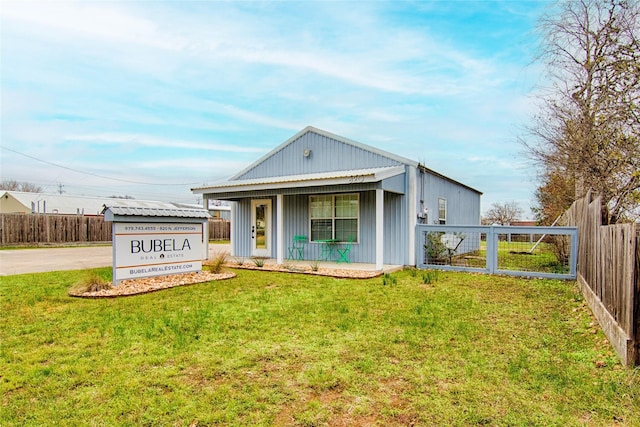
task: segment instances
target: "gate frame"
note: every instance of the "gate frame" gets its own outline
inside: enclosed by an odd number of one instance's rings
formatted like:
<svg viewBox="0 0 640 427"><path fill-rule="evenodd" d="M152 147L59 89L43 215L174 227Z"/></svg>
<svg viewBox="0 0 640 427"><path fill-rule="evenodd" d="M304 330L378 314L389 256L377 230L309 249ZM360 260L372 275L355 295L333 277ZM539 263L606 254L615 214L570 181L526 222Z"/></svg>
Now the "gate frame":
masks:
<svg viewBox="0 0 640 427"><path fill-rule="evenodd" d="M577 274L578 227L556 226L552 227L530 226L503 226L447 225L438 225L416 224L416 267L423 269L435 269L457 271L477 272L491 274L500 274L516 276L538 277L543 278L576 280ZM569 266L570 270L568 274L498 269L497 243L499 234L525 234L548 235L568 235L571 239L569 259ZM422 234L431 232L461 232L486 233L486 264L485 268L430 264L424 263L424 252Z"/></svg>

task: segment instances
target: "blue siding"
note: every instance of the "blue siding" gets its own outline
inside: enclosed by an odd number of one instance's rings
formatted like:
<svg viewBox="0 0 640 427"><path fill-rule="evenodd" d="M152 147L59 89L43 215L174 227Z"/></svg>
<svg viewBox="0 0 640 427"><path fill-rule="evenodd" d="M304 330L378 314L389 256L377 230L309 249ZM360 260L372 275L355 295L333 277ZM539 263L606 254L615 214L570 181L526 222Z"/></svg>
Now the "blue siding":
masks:
<svg viewBox="0 0 640 427"><path fill-rule="evenodd" d="M386 264L393 264L404 265L408 264L409 247L408 230L408 207L406 202L407 198L406 196L385 192L384 197L384 257L383 262Z"/></svg>
<svg viewBox="0 0 640 427"><path fill-rule="evenodd" d="M253 243L251 237L252 208L251 203L252 199L239 199L236 204L236 213L235 220L231 224L231 231L233 235L233 248L232 252L238 257L250 257L252 254ZM272 231L271 238L270 257L276 257L276 238L277 234L276 211L276 202L275 198L269 198L271 201L271 217Z"/></svg>
<svg viewBox="0 0 640 427"><path fill-rule="evenodd" d="M236 202L235 217L231 224L232 232L233 248L232 252L235 256L242 257L247 257L251 256L251 235L250 231L251 221L251 199L243 199Z"/></svg>
<svg viewBox="0 0 640 427"><path fill-rule="evenodd" d="M344 170L383 167L401 165L398 161L364 149L312 132L307 132L267 158L242 174L234 179L249 179L291 175L306 174ZM306 149L312 150L306 158L303 154Z"/></svg>
<svg viewBox="0 0 640 427"><path fill-rule="evenodd" d="M359 242L352 245L350 256L350 262L358 262L371 263L375 262L375 191L360 192L360 231ZM294 235L301 235L310 236L309 195L284 196L283 220L284 224L284 257L288 256L287 249L291 244ZM319 258L321 254L322 244L309 242L305 245L304 254L304 260L314 260Z"/></svg>
<svg viewBox="0 0 640 427"><path fill-rule="evenodd" d="M418 208L424 207L428 207L428 217L426 223L432 225L438 222L438 199L443 198L447 200L447 225L479 225L481 216L480 209L480 193L440 177L432 174L418 172ZM420 201L423 200L422 207Z"/></svg>

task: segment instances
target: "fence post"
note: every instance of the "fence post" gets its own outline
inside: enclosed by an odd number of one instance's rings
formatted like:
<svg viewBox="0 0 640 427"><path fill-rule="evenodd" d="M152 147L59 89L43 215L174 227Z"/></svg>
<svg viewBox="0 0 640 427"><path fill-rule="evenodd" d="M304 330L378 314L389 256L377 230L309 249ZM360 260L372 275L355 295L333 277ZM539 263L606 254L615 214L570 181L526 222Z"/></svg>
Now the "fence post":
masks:
<svg viewBox="0 0 640 427"><path fill-rule="evenodd" d="M570 275L575 278L577 278L577 268L578 246L578 240L579 238L578 231L576 228L571 235L570 259Z"/></svg>
<svg viewBox="0 0 640 427"><path fill-rule="evenodd" d="M494 226L489 226L487 230L486 237L486 265L487 269L490 274L494 274L497 267L497 242L495 241L496 235Z"/></svg>

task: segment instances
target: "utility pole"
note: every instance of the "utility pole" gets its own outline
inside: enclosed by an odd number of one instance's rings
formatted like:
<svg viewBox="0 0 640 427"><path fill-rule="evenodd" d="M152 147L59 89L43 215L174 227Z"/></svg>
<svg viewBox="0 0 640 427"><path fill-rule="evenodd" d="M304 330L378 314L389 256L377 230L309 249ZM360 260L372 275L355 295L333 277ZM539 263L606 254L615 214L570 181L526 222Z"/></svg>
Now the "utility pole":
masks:
<svg viewBox="0 0 640 427"><path fill-rule="evenodd" d="M61 194L65 191L63 189L64 185L65 184L60 183L58 185L58 193Z"/></svg>

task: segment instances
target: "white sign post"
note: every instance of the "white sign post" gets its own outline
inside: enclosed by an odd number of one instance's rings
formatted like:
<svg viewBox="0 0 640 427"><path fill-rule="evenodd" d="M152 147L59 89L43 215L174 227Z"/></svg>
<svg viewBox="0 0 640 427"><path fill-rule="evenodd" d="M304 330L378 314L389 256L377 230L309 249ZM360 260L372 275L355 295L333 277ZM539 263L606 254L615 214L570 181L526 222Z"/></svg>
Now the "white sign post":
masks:
<svg viewBox="0 0 640 427"><path fill-rule="evenodd" d="M202 268L203 240L203 225L199 223L150 223L114 222L113 227L113 281L117 284L120 280L192 272L200 272Z"/></svg>

